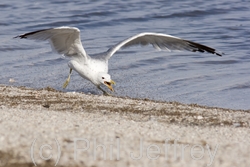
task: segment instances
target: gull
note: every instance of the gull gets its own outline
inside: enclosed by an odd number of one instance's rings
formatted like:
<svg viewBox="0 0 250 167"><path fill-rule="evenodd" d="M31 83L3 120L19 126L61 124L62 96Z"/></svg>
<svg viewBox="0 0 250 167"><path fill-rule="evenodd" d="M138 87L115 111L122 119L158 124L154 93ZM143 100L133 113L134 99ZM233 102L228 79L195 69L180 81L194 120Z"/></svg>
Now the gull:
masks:
<svg viewBox="0 0 250 167"><path fill-rule="evenodd" d="M53 50L58 53L70 58L68 65L70 69L68 77L63 85L63 88L66 88L69 83L72 70L76 71L80 76L90 81L95 85L102 91L104 95L111 95L101 88L101 85L106 85L111 91L115 91L112 86L116 84L111 78L111 77L108 73L108 61L119 49L123 49L131 46L138 45L146 45L151 44L155 49L160 50L165 50L169 51L176 50L182 51L184 50L194 52L205 52L221 56L224 54L219 52L213 48L194 42L169 35L161 33L144 32L130 37L114 45L105 52L100 53L93 57L87 54L82 45L80 35L80 30L75 27L70 27L64 26L62 27L52 28L35 31L16 36L13 38L29 39L33 40L44 41L48 40Z"/></svg>

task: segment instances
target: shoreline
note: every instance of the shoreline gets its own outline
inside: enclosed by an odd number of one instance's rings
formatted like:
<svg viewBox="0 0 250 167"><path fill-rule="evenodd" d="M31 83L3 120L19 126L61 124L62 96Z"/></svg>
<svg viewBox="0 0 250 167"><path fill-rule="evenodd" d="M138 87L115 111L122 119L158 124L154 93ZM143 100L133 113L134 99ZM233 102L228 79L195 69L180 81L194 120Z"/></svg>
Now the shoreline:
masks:
<svg viewBox="0 0 250 167"><path fill-rule="evenodd" d="M212 160L206 145L211 147L211 153L216 153L211 166L228 166L233 165L248 166L250 163L248 156L250 152L250 110L236 110L202 106L195 104L183 104L176 102L169 102L153 101L146 99L133 99L122 97L117 97L90 95L74 92L62 92L49 88L39 89L39 90L23 87L5 86L0 84L0 111L2 116L0 121L1 127L1 139L0 160L0 166L20 166L33 166L30 149L35 138L37 148L34 149L34 155L37 162L37 166L54 166L57 160L56 153L52 154L55 149L45 149L44 155L48 156L53 155L49 161L45 161L39 157L39 145L46 143L51 143L52 148L56 147L55 139L60 143L62 153L57 166L145 166L145 164L149 166L156 165L161 166L166 165L182 166L187 163L197 166L208 165ZM142 152L144 153L150 145L162 146L169 139L167 144L187 144L191 146L198 145L203 148L205 153L200 160L194 160L194 157L190 156L191 147L184 152L185 158L179 155L177 159L172 153L175 151L169 151L168 160L163 148L160 148L160 153L152 151L152 156L159 155L157 159L153 160L144 155L142 158L135 161L129 153L133 152L136 156L140 155L140 139L143 139L145 147ZM113 144L114 156L119 152L119 160L104 160L102 156L102 149L96 149L97 159L93 159L93 140L110 150L110 142ZM79 159L74 159L75 152L74 148L76 138L80 138L81 142L88 140L90 145L90 150L83 151L78 149L77 155ZM113 142L119 139L119 150L115 142ZM80 148L85 147L81 145L76 145Z"/></svg>

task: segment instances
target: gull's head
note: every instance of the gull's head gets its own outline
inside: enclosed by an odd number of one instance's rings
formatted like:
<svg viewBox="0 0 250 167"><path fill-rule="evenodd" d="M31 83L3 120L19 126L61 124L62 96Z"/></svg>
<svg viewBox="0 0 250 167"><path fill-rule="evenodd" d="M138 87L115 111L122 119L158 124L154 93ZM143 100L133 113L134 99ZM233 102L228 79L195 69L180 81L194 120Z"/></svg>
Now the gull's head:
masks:
<svg viewBox="0 0 250 167"><path fill-rule="evenodd" d="M109 74L105 73L100 73L99 78L98 78L100 82L106 86L112 91L114 91L113 87L111 86L114 85L115 85L115 83L112 79L111 81L111 76Z"/></svg>

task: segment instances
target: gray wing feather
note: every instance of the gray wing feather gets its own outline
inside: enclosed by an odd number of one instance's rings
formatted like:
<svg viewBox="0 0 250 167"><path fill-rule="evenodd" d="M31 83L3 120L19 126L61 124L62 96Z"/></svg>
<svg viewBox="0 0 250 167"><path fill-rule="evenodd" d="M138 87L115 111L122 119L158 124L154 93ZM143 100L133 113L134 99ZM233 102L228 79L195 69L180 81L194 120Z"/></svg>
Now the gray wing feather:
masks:
<svg viewBox="0 0 250 167"><path fill-rule="evenodd" d="M109 59L114 53L120 49L121 49L136 45L146 45L151 44L155 49L162 50L169 50L167 51L176 50L182 51L184 50L194 52L198 51L199 52L206 52L218 55L218 56L222 56L223 53L218 52L214 49L210 47L201 44L186 40L173 36L165 34L155 33L141 33L124 40L110 48L107 52L106 55L106 59Z"/></svg>
<svg viewBox="0 0 250 167"><path fill-rule="evenodd" d="M78 28L72 27L57 27L59 28L55 28L40 30L32 32L17 36L17 37L14 38L20 38L36 40L43 41L48 40L50 43L53 50L59 54L64 54L64 55L72 58L81 57L86 58L88 57L82 45L80 38L80 31Z"/></svg>

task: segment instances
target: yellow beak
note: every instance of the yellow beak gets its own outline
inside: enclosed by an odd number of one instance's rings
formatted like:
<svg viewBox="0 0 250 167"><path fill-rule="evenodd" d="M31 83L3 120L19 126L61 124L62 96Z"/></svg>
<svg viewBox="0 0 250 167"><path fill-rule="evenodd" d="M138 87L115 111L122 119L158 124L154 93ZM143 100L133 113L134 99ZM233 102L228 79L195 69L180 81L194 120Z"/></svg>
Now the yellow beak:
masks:
<svg viewBox="0 0 250 167"><path fill-rule="evenodd" d="M116 85L116 82L112 80L109 82L114 85Z"/></svg>
<svg viewBox="0 0 250 167"><path fill-rule="evenodd" d="M111 91L115 91L114 90L112 86L112 84L115 85L116 84L115 81L111 80L110 82L105 81L104 83Z"/></svg>

